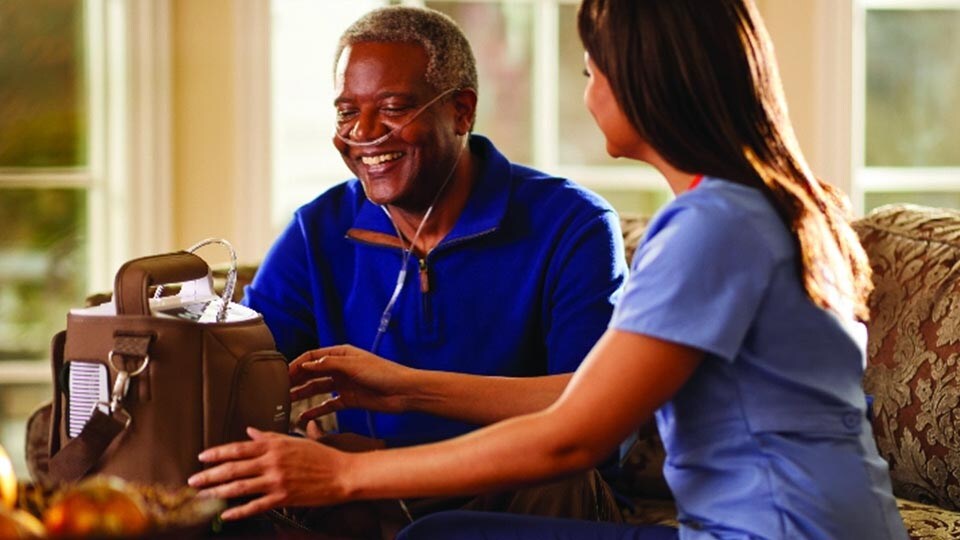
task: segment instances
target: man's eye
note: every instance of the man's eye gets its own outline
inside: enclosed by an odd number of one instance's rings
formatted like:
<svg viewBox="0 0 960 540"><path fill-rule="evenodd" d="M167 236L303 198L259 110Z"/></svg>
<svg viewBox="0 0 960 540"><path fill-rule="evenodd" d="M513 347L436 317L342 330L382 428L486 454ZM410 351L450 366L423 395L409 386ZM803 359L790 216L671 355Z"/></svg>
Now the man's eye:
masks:
<svg viewBox="0 0 960 540"><path fill-rule="evenodd" d="M337 110L336 115L337 121L340 122L346 121L353 118L357 113L355 110Z"/></svg>
<svg viewBox="0 0 960 540"><path fill-rule="evenodd" d="M381 108L381 111L386 114L392 116L396 116L405 114L411 110L411 107L406 105L388 105Z"/></svg>

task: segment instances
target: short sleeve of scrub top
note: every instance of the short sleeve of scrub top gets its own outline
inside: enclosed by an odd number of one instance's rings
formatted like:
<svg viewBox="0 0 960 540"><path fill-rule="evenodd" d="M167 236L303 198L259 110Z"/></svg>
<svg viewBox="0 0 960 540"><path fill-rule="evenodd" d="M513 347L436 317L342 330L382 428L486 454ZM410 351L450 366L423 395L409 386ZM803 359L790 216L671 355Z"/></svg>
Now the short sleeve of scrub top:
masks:
<svg viewBox="0 0 960 540"><path fill-rule="evenodd" d="M751 221L721 202L713 204L695 191L680 196L655 217L634 257L625 291L612 317L610 327L697 348L732 362L745 338L770 282L777 259L765 235L750 229Z"/></svg>

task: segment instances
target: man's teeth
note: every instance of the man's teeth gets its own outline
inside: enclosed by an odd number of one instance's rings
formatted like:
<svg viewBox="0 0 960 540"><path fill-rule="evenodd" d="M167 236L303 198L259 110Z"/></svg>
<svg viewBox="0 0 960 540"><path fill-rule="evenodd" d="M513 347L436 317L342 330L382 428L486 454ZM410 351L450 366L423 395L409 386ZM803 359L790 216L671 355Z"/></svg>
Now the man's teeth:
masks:
<svg viewBox="0 0 960 540"><path fill-rule="evenodd" d="M398 159L403 155L399 152L393 152L395 153L390 153L373 156L361 156L361 162L366 165L376 165L381 163Z"/></svg>

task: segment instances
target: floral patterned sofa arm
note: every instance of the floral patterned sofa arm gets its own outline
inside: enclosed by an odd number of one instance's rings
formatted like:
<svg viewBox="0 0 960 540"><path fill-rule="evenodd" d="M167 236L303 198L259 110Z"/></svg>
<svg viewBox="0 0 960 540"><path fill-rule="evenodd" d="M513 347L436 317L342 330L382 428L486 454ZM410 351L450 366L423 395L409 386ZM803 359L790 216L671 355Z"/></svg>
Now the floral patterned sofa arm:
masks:
<svg viewBox="0 0 960 540"><path fill-rule="evenodd" d="M929 533L917 538L960 538L960 385L957 366L960 355L960 211L909 205L893 205L879 208L854 224L870 260L875 287L870 299L871 320L868 326L868 360L864 383L865 390L873 397L874 433L881 455L889 462L895 495L948 512L912 513L916 517L927 517L920 523ZM915 534L914 524L908 521L911 534Z"/></svg>

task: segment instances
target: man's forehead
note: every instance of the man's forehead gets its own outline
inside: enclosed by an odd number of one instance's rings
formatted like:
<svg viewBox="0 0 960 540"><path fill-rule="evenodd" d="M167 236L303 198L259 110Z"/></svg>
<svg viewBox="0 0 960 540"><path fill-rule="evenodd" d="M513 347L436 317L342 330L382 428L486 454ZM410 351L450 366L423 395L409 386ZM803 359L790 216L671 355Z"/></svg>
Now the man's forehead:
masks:
<svg viewBox="0 0 960 540"><path fill-rule="evenodd" d="M413 67L422 64L424 75L427 67L428 57L425 47L417 42L395 41L360 41L346 44L341 51L336 63L335 70L335 75L342 75L347 68L359 61L368 61L393 62L402 58L401 64Z"/></svg>
<svg viewBox="0 0 960 540"><path fill-rule="evenodd" d="M338 60L334 80L335 88L338 93L350 87L355 91L371 92L375 89L379 91L385 90L410 93L430 90L431 86L426 80L427 61L425 51L420 44L408 42L368 42L364 41L345 46Z"/></svg>

